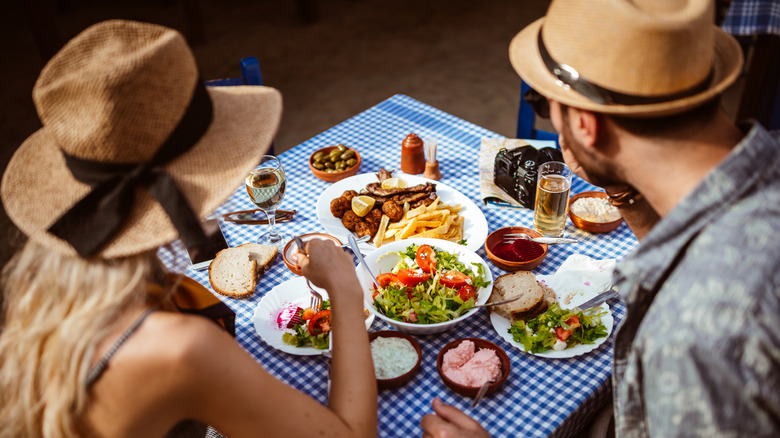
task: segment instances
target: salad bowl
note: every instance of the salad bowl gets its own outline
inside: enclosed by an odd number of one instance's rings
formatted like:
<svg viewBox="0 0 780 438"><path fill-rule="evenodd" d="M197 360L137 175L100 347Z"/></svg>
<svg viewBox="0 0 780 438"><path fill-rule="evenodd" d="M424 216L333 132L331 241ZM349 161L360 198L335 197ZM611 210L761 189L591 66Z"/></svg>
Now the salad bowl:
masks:
<svg viewBox="0 0 780 438"><path fill-rule="evenodd" d="M391 272L403 257L399 254L405 251L411 245L429 245L437 251L442 251L454 255L458 261L476 272L477 267L471 264L481 264L483 279L490 284L479 288L476 292L475 305L486 303L492 293L493 281L491 272L486 262L478 255L464 246L456 243L439 239L415 238L385 244L365 256L365 261L370 271L379 277L383 274ZM373 297L375 290L374 280L361 263L355 268L363 290L365 307L378 318L402 332L418 335L426 335L440 333L450 329L476 314L480 309L474 308L468 310L456 318L442 322L425 324L400 321L389 317L384 314L376 307Z"/></svg>

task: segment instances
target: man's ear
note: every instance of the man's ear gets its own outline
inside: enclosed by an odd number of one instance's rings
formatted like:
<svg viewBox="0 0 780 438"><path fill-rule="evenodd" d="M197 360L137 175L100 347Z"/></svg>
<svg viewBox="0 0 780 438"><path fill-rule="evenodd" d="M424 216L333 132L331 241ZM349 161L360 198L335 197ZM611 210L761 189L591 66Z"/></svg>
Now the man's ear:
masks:
<svg viewBox="0 0 780 438"><path fill-rule="evenodd" d="M603 121L598 114L589 111L570 107L568 116L570 121L570 126L572 133L581 145L591 148L598 144L599 137L603 128L602 123Z"/></svg>

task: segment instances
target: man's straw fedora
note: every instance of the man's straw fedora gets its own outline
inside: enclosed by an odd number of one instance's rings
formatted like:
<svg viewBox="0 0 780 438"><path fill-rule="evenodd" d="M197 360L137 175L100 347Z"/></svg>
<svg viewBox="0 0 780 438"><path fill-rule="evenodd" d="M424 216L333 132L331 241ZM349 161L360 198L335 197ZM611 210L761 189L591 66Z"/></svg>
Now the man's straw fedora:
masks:
<svg viewBox="0 0 780 438"><path fill-rule="evenodd" d="M705 103L721 93L737 79L742 67L742 53L736 40L714 25L714 2L710 0L554 0L550 6L546 16L532 23L515 36L509 47L510 60L517 73L534 89L546 97L567 105L603 113L637 117L656 117L678 113Z"/></svg>
<svg viewBox="0 0 780 438"><path fill-rule="evenodd" d="M33 98L43 126L21 145L12 158L2 179L2 200L9 217L30 239L59 252L87 257L116 258L152 250L181 236L181 227L172 222L189 220L191 224L206 216L233 193L269 146L279 126L282 108L281 95L277 90L263 86L202 87L194 56L179 32L161 26L122 20L112 20L91 26L66 44L44 67L33 89ZM91 239L90 230L100 228L103 218L108 217L103 198L91 210L70 214L70 238L65 241L57 225L78 204L98 191L93 181L77 180L73 174L84 163L91 177L110 170L123 169L119 180L129 183L128 211L122 215L121 224L93 249L74 250L81 241ZM158 199L172 191L181 202L172 214L167 213ZM164 151L170 143L176 143L173 154ZM157 187L150 180L169 182Z"/></svg>

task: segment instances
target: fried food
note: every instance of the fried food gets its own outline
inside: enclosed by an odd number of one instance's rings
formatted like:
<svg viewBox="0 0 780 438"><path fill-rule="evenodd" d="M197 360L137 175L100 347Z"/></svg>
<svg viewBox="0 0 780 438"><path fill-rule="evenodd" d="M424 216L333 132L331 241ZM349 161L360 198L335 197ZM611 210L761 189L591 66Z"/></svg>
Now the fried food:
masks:
<svg viewBox="0 0 780 438"><path fill-rule="evenodd" d="M347 229L351 231L355 231L358 223L365 222L358 215L353 212L350 207L350 209L344 213L342 219L342 223Z"/></svg>
<svg viewBox="0 0 780 438"><path fill-rule="evenodd" d="M457 241L462 239L464 218L457 215L460 206L447 206L439 203L435 184L428 182L409 187L402 181L398 184L389 184L387 189L382 188L381 182L392 178L392 172L381 168L377 176L378 182L368 184L359 193L354 190L347 190L339 197L332 200L330 206L332 215L341 219L344 227L361 237L370 235L377 246L389 240L399 240L410 237L432 237ZM369 207L369 203L364 203L364 208L352 209L352 199L358 196L368 196L374 200L373 208L362 217L354 212L364 214Z"/></svg>
<svg viewBox="0 0 780 438"><path fill-rule="evenodd" d="M370 223L366 221L361 221L356 224L354 230L358 237L362 237L367 235L372 236L372 228ZM378 224L374 230L374 231L375 233L378 228Z"/></svg>
<svg viewBox="0 0 780 438"><path fill-rule="evenodd" d="M370 211L364 218L364 220L370 223L379 224L383 215L383 213L381 209L375 207L375 208Z"/></svg>
<svg viewBox="0 0 780 438"><path fill-rule="evenodd" d="M451 206L441 203L436 199L429 205L424 205L408 210L402 219L389 225L380 241L386 241L392 238L396 240L419 237L436 238L458 242L463 239L464 217L459 215L460 205Z"/></svg>
<svg viewBox="0 0 780 438"><path fill-rule="evenodd" d="M330 203L330 209L332 214L336 217L340 219L344 216L345 213L351 209L351 204L349 200L342 196L338 198L333 199Z"/></svg>
<svg viewBox="0 0 780 438"><path fill-rule="evenodd" d="M358 194L356 191L352 190L348 190L344 192L343 193L341 197L346 199L347 201L351 202L352 198L358 195Z"/></svg>
<svg viewBox="0 0 780 438"><path fill-rule="evenodd" d="M404 214L404 210L402 206L397 203L393 201L389 201L382 204L382 213L386 214L391 222L396 222L402 219Z"/></svg>

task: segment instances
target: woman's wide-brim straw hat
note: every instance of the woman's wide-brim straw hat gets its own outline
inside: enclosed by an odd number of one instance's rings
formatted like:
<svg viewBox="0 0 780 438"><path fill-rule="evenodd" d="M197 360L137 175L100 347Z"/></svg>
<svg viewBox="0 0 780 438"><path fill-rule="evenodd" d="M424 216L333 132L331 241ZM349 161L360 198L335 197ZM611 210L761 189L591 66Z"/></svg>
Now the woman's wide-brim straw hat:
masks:
<svg viewBox="0 0 780 438"><path fill-rule="evenodd" d="M193 54L182 36L174 30L157 25L112 19L92 26L67 43L44 67L33 89L33 98L43 126L21 145L10 161L2 181L2 201L9 217L28 237L55 251L76 256L76 249L69 243L48 230L78 202L92 192L91 185L75 179L67 160L129 167L152 160L189 112L202 84ZM198 219L205 217L233 193L267 150L279 126L282 108L281 95L276 89L260 86L234 86L230 87L208 87L199 93L210 113L210 123L189 123L197 132L195 137L184 131L179 137L192 137L190 144L156 171L172 179ZM131 207L118 230L90 256L110 259L150 251L177 238L179 234L165 210L144 184L139 184L131 193Z"/></svg>
<svg viewBox="0 0 780 438"><path fill-rule="evenodd" d="M514 37L509 48L510 60L517 73L534 89L544 96L570 106L603 113L636 117L657 117L679 113L700 105L716 97L735 81L742 69L742 52L736 40L714 25L714 2L710 0L553 0L546 16L530 24Z"/></svg>

